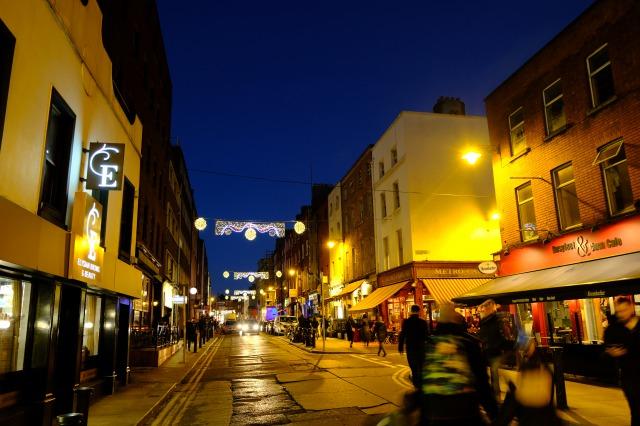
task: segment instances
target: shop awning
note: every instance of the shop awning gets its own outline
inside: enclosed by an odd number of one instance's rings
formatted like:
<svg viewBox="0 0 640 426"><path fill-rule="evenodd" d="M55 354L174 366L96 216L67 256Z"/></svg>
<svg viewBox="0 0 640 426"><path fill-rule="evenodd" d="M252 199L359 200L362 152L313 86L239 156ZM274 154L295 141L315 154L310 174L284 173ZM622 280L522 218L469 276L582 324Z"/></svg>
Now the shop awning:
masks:
<svg viewBox="0 0 640 426"><path fill-rule="evenodd" d="M440 279L421 279L431 294L438 304L451 303L453 298L464 294L486 283L490 279L482 278L444 278Z"/></svg>
<svg viewBox="0 0 640 426"><path fill-rule="evenodd" d="M333 297L341 297L345 295L349 294L353 292L361 286L364 281L365 280L361 280L349 284L344 287L340 293Z"/></svg>
<svg viewBox="0 0 640 426"><path fill-rule="evenodd" d="M401 283L394 284L377 289L368 296L348 310L351 312L358 311L367 311L374 308L378 305L383 302L390 297L403 288L408 282L403 282Z"/></svg>
<svg viewBox="0 0 640 426"><path fill-rule="evenodd" d="M489 298L503 304L516 303L522 303L612 296L637 293L640 285L640 252L627 254L575 264L567 265L496 278L481 286L453 299L455 302L467 305L476 305Z"/></svg>

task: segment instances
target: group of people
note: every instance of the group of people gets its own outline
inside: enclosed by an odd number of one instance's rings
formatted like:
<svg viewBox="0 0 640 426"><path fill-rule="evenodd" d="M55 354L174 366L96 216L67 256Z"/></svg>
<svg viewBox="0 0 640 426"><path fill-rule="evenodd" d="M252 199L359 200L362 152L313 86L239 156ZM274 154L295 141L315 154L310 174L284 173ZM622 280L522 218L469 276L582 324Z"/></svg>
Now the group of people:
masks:
<svg viewBox="0 0 640 426"><path fill-rule="evenodd" d="M378 356L386 357L387 353L383 344L387 336L386 324L379 318L373 317L370 321L367 314L363 314L359 326L350 313L345 325L346 336L350 343L350 347L353 347L353 343L355 338L355 333L356 329L360 329L360 339L367 348L370 342L375 339L378 343Z"/></svg>
<svg viewBox="0 0 640 426"><path fill-rule="evenodd" d="M197 352L198 348L203 346L207 340L213 337L218 327L218 320L205 316L201 316L200 319L192 318L186 323L186 332L187 350L191 350L192 343L194 352Z"/></svg>
<svg viewBox="0 0 640 426"><path fill-rule="evenodd" d="M494 300L487 300L479 306L480 320L477 334L469 333L465 318L450 305L441 305L436 328L431 331L428 323L420 317L420 306L412 305L410 317L403 321L397 348L401 354L406 351L412 382L416 390L406 401L405 413L420 410L420 424L434 426L457 425L509 425L516 417L520 425L540 425L551 426L563 424L554 407L554 383L552 371L543 360L535 338L523 336L517 339L511 334ZM632 426L640 426L640 322L634 314L634 306L630 300L622 298L615 301L616 316L605 332L606 353L618 360L621 368L622 388L631 408ZM517 354L518 373L516 382L508 381L504 400L501 394L499 369L508 358L515 358Z"/></svg>

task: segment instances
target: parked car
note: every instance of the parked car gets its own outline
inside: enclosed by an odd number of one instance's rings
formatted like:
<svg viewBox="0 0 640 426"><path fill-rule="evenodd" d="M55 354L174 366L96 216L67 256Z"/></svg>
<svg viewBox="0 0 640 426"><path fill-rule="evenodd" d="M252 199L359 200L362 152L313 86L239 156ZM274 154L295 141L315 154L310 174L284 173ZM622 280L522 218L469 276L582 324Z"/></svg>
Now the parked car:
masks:
<svg viewBox="0 0 640 426"><path fill-rule="evenodd" d="M274 331L274 334L278 335L279 334L286 335L291 327L296 327L298 323L297 318L294 316L284 315L280 315L275 318L273 327Z"/></svg>
<svg viewBox="0 0 640 426"><path fill-rule="evenodd" d="M240 335L253 334L259 334L260 330L260 326L257 320L253 319L246 319L248 320L244 320L239 323L239 331Z"/></svg>
<svg viewBox="0 0 640 426"><path fill-rule="evenodd" d="M229 334L238 333L239 329L238 328L238 322L235 320L226 320L222 326L222 330L223 334Z"/></svg>

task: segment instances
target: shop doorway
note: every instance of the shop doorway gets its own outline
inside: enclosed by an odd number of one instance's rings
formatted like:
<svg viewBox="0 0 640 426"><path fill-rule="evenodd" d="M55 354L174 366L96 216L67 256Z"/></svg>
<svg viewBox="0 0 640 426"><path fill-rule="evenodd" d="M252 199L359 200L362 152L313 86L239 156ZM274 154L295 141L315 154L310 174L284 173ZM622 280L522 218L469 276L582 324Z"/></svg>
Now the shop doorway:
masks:
<svg viewBox="0 0 640 426"><path fill-rule="evenodd" d="M118 321L118 332L116 348L116 370L120 385L127 385L129 377L129 352L130 330L131 308L128 299L120 300L119 304Z"/></svg>
<svg viewBox="0 0 640 426"><path fill-rule="evenodd" d="M55 410L57 414L71 412L73 408L73 390L79 379L79 370L81 353L80 348L82 341L82 332L80 328L81 302L85 291L78 287L61 284L60 305L58 323L58 332L56 350L54 376L56 403Z"/></svg>

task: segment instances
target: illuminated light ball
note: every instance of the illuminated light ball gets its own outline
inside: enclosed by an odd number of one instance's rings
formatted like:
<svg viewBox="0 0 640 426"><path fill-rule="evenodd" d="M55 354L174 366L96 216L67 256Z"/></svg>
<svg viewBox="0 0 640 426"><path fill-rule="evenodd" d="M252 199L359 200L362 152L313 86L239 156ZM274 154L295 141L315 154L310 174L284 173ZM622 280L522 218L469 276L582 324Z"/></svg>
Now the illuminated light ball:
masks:
<svg viewBox="0 0 640 426"><path fill-rule="evenodd" d="M500 218L500 213L496 212L493 212L491 215L491 219L494 220L499 220Z"/></svg>
<svg viewBox="0 0 640 426"><path fill-rule="evenodd" d="M303 222L297 221L294 225L294 230L297 234L301 234L305 232L306 228L306 227Z"/></svg>
<svg viewBox="0 0 640 426"><path fill-rule="evenodd" d="M153 307L158 306L158 301L153 301L153 306L155 306Z"/></svg>
<svg viewBox="0 0 640 426"><path fill-rule="evenodd" d="M224 299L229 300L229 296L228 295L224 297L226 298Z"/></svg>
<svg viewBox="0 0 640 426"><path fill-rule="evenodd" d="M248 277L248 281L250 282L254 282L255 281L255 277L253 275L249 275Z"/></svg>
<svg viewBox="0 0 640 426"><path fill-rule="evenodd" d="M191 287L189 290L189 292L191 295L195 295L197 293L197 289L195 287Z"/></svg>
<svg viewBox="0 0 640 426"><path fill-rule="evenodd" d="M255 300L256 296L255 298L255 295L252 295L251 299L252 297L252 300Z"/></svg>
<svg viewBox="0 0 640 426"><path fill-rule="evenodd" d="M282 271L278 270L278 272L277 270L275 274L278 278L282 277L283 273L282 275Z"/></svg>
<svg viewBox="0 0 640 426"><path fill-rule="evenodd" d="M207 223L205 219L201 217L199 218L198 218L194 221L194 225L197 230L200 231L204 230L207 226Z"/></svg>
<svg viewBox="0 0 640 426"><path fill-rule="evenodd" d="M225 279L229 278L230 275L228 271L224 271L222 274Z"/></svg>
<svg viewBox="0 0 640 426"><path fill-rule="evenodd" d="M251 228L250 228L246 230L244 235L247 240L252 241L255 239L257 234L256 233L255 229Z"/></svg>

